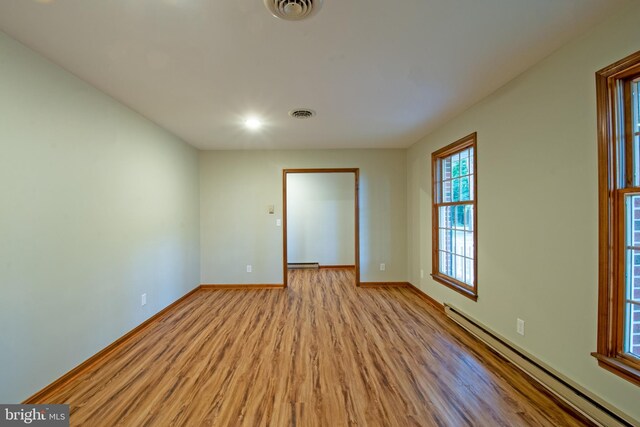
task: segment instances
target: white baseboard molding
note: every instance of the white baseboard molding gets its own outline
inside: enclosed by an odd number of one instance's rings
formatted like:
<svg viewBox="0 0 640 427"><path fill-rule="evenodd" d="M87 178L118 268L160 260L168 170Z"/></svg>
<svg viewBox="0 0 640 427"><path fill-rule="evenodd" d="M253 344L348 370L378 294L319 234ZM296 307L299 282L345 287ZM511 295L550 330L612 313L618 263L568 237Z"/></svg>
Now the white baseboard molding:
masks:
<svg viewBox="0 0 640 427"><path fill-rule="evenodd" d="M630 426L640 426L640 422L634 419L571 380L544 363L491 330L479 322L471 318L456 308L448 304L444 304L446 315L465 329L478 338L530 376L553 394L598 425L607 427Z"/></svg>

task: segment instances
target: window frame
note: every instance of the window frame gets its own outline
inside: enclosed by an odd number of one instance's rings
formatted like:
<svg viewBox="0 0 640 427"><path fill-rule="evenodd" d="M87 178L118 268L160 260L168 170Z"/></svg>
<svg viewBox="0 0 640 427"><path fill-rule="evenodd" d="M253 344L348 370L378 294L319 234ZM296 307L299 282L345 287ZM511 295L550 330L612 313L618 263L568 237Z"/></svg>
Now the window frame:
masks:
<svg viewBox="0 0 640 427"><path fill-rule="evenodd" d="M601 70L596 72L598 145L598 198L599 232L598 312L597 351L591 354L598 360L599 366L635 384L640 386L640 358L625 352L625 267L626 225L624 204L626 195L632 193L640 193L640 184L634 187L633 170L633 135L631 118L632 102L629 89L632 81L640 76L640 51L631 55ZM618 143L619 138L625 139Z"/></svg>
<svg viewBox="0 0 640 427"><path fill-rule="evenodd" d="M432 279L469 298L475 301L478 299L478 236L478 230L477 225L478 219L477 200L478 202L477 167L477 132L474 132L432 153L431 165L432 173L432 183L431 187L432 195L432 271L431 275ZM473 255L474 277L474 286L471 286L445 274L440 272L439 235L439 214L438 207L442 205L439 199L439 195L436 187L438 184L439 162L452 155L470 148L470 146L473 150L473 196L471 203L465 202L463 203L473 205L473 236L474 246Z"/></svg>

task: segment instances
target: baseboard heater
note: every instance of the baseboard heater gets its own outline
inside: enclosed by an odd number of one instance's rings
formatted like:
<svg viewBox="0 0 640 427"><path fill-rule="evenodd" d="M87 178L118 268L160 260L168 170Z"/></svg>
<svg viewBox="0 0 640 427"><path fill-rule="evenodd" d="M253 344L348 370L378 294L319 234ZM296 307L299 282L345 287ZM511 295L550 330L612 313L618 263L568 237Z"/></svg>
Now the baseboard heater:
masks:
<svg viewBox="0 0 640 427"><path fill-rule="evenodd" d="M607 427L628 426L640 426L640 422L625 414L620 411L536 358L508 341L504 338L449 304L444 304L445 312L448 317L485 343L535 380L556 396L598 425Z"/></svg>
<svg viewBox="0 0 640 427"><path fill-rule="evenodd" d="M287 269L319 269L319 263L291 263L287 264Z"/></svg>

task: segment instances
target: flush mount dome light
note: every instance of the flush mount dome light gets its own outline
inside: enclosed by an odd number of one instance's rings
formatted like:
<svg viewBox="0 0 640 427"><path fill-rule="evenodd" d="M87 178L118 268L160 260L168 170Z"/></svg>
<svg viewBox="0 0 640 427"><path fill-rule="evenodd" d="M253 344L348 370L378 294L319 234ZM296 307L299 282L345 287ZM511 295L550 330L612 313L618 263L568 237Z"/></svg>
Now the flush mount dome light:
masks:
<svg viewBox="0 0 640 427"><path fill-rule="evenodd" d="M322 4L323 0L264 0L265 5L274 16L286 20L301 20L312 16L319 10Z"/></svg>
<svg viewBox="0 0 640 427"><path fill-rule="evenodd" d="M246 128L253 131L258 130L262 125L262 124L261 120L256 117L250 117L245 120L244 124Z"/></svg>

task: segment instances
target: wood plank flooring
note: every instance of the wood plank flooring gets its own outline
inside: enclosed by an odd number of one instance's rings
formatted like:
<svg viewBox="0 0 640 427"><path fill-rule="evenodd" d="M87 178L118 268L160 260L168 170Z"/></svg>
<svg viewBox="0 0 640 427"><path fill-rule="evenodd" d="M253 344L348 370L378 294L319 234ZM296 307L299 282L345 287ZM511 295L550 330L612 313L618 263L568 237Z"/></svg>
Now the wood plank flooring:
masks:
<svg viewBox="0 0 640 427"><path fill-rule="evenodd" d="M280 290L222 290L197 292L100 363L42 400L47 403L70 403L71 425L78 426L411 426L577 426L585 424L512 366L459 328L408 288L391 287L361 289L353 287L353 270L298 270L290 272L289 288Z"/></svg>

